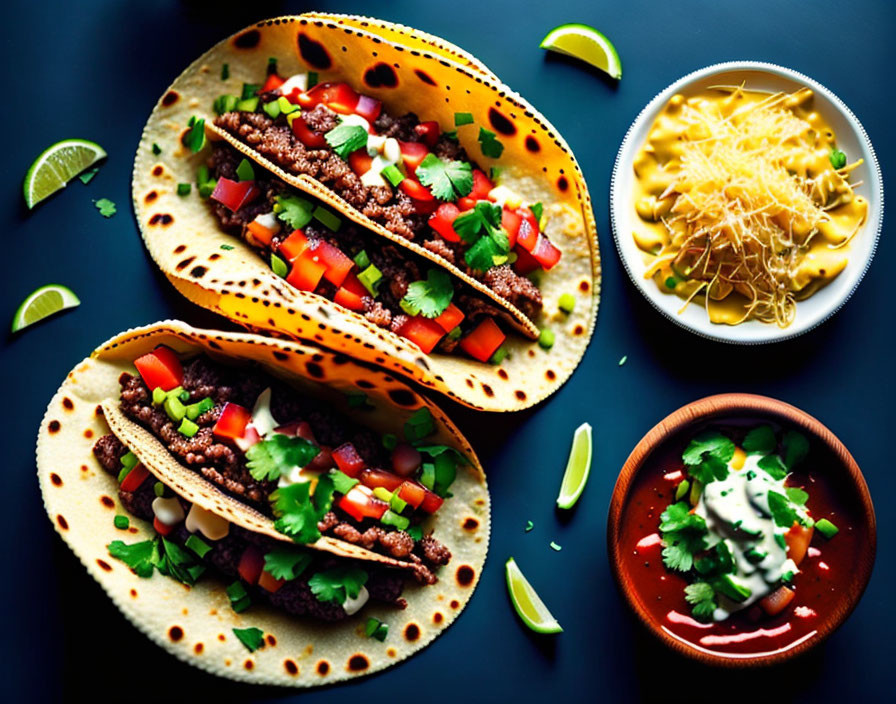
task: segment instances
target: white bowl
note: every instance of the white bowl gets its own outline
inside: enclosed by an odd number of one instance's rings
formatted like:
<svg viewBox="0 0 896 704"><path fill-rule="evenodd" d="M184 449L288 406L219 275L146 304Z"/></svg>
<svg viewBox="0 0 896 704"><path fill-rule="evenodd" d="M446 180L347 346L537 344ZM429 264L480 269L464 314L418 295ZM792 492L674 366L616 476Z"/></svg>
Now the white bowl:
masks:
<svg viewBox="0 0 896 704"><path fill-rule="evenodd" d="M611 182L610 209L612 227L620 257L633 282L653 306L665 316L685 329L712 340L737 344L760 344L785 340L801 335L820 324L840 309L859 285L873 257L881 231L883 216L883 180L872 145L863 127L847 106L828 89L801 73L773 64L747 61L716 64L696 71L678 80L656 96L641 112L628 131L618 153ZM679 314L683 301L679 296L661 292L652 279L643 277L646 267L641 250L636 246L632 234L637 217L630 197L636 183L632 160L645 141L651 125L671 97L680 92L688 97L714 85L735 85L744 82L748 89L791 92L806 85L815 91L814 107L834 129L838 148L846 153L850 162L861 156L863 164L852 172L851 181L860 184L854 190L868 200L868 219L850 245L849 261L844 271L825 287L807 299L797 303L795 320L786 328L753 320L733 326L711 323L703 306L692 303Z"/></svg>

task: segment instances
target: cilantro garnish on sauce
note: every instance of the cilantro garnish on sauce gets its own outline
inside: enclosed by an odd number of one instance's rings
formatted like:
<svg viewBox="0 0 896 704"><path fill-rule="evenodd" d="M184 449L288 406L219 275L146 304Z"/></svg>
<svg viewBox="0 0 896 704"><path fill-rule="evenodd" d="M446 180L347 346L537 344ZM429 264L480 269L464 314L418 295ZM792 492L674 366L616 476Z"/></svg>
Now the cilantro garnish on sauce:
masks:
<svg viewBox="0 0 896 704"><path fill-rule="evenodd" d="M232 630L234 634L238 639L250 652L254 652L264 645L264 633L261 629L254 627L250 627L242 629L234 628Z"/></svg>
<svg viewBox="0 0 896 704"><path fill-rule="evenodd" d="M435 318L442 314L451 302L454 290L450 276L446 272L436 269L430 269L427 273L427 279L411 283L408 287L406 294L402 300L403 307L428 318Z"/></svg>
<svg viewBox="0 0 896 704"><path fill-rule="evenodd" d="M703 518L695 514L691 514L689 504L683 500L667 507L661 516L660 530L664 547L662 553L664 563L669 569L687 572L693 567L694 555L706 548L706 541L707 527Z"/></svg>
<svg viewBox="0 0 896 704"><path fill-rule="evenodd" d="M307 581L312 592L319 601L344 604L347 599L357 599L361 588L367 581L368 575L362 568L342 566L333 568L316 573Z"/></svg>
<svg viewBox="0 0 896 704"><path fill-rule="evenodd" d="M107 198L102 198L93 202L95 206L103 217L108 218L112 217L117 211L115 203Z"/></svg>
<svg viewBox="0 0 896 704"><path fill-rule="evenodd" d="M416 170L416 176L423 185L429 187L433 195L437 198L444 201L453 201L460 197L467 196L472 191L473 185L472 169L470 164L466 162L440 159L430 152L422 161Z"/></svg>
<svg viewBox="0 0 896 704"><path fill-rule="evenodd" d="M717 606L715 598L715 591L709 583L705 582L696 582L685 587L685 598L688 603L692 604L692 609L694 616L703 620L707 620L711 618Z"/></svg>
<svg viewBox="0 0 896 704"><path fill-rule="evenodd" d="M361 125L347 124L343 122L332 129L325 134L325 138L330 147L344 160L348 159L349 154L367 145L368 133Z"/></svg>

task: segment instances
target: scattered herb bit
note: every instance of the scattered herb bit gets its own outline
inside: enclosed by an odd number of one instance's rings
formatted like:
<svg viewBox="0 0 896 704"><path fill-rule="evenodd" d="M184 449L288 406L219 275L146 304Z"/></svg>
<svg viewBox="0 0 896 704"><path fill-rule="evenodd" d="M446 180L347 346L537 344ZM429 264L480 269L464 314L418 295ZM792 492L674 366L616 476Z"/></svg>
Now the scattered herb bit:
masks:
<svg viewBox="0 0 896 704"><path fill-rule="evenodd" d="M622 355L624 356L620 358L618 362L618 366L624 366L627 361L627 355Z"/></svg>
<svg viewBox="0 0 896 704"><path fill-rule="evenodd" d="M364 570L354 567L340 566L316 573L307 581L312 592L319 601L344 604L347 599L354 599L358 597L361 588L367 581L368 575Z"/></svg>
<svg viewBox="0 0 896 704"><path fill-rule="evenodd" d="M695 617L701 620L710 620L717 606L715 598L715 591L709 583L705 582L696 582L685 586L685 598L688 603L692 604L692 611Z"/></svg>
<svg viewBox="0 0 896 704"><path fill-rule="evenodd" d="M347 402L349 408L368 410L373 410L375 407L370 401L366 393L360 392L350 392L345 394Z"/></svg>
<svg viewBox="0 0 896 704"><path fill-rule="evenodd" d="M311 563L312 557L310 553L286 549L276 549L265 554L265 565L264 569L276 579L281 579L289 581L293 580L300 576Z"/></svg>
<svg viewBox="0 0 896 704"><path fill-rule="evenodd" d="M457 142L458 140L457 130L442 131L442 136L447 139L452 141Z"/></svg>
<svg viewBox="0 0 896 704"><path fill-rule="evenodd" d="M665 279L664 285L669 289L674 289L677 284L677 280L674 276L670 276Z"/></svg>
<svg viewBox="0 0 896 704"><path fill-rule="evenodd" d="M165 494L165 485L161 482L156 481L153 486L153 492L155 496L159 498L163 498Z"/></svg>
<svg viewBox="0 0 896 704"><path fill-rule="evenodd" d="M307 89L314 87L319 81L319 77L318 73L313 71L309 71L307 75Z"/></svg>
<svg viewBox="0 0 896 704"><path fill-rule="evenodd" d="M99 170L99 166L97 166L87 170L79 175L78 177L81 182L86 185L95 177Z"/></svg>
<svg viewBox="0 0 896 704"><path fill-rule="evenodd" d="M502 154L505 146L498 140L495 133L491 131L481 127L479 133L478 139L480 146L483 155L490 158L499 158Z"/></svg>
<svg viewBox="0 0 896 704"><path fill-rule="evenodd" d="M180 196L186 196L190 194L191 190L191 183L179 183L177 186L177 194Z"/></svg>
<svg viewBox="0 0 896 704"><path fill-rule="evenodd" d="M341 123L326 133L325 138L330 147L344 160L348 159L349 154L367 145L368 133L364 128L359 125Z"/></svg>
<svg viewBox="0 0 896 704"><path fill-rule="evenodd" d="M359 484L359 480L350 477L337 469L332 469L328 475L333 484L334 491L344 495L348 493L355 485Z"/></svg>
<svg viewBox="0 0 896 704"><path fill-rule="evenodd" d="M242 582L236 580L224 590L229 598L231 603L231 607L235 612L240 613L248 609L251 605L251 599Z"/></svg>
<svg viewBox="0 0 896 704"><path fill-rule="evenodd" d="M768 500L769 510L774 521L777 526L787 528L791 527L798 517L796 512L785 495L770 490L768 493Z"/></svg>
<svg viewBox="0 0 896 704"><path fill-rule="evenodd" d="M393 164L390 164L381 171L381 175L389 181L393 187L398 187L405 177L403 173Z"/></svg>
<svg viewBox="0 0 896 704"><path fill-rule="evenodd" d="M760 459L757 465L774 479L779 480L783 479L787 476L788 472L781 459L777 454L770 454Z"/></svg>
<svg viewBox="0 0 896 704"><path fill-rule="evenodd" d="M838 170L844 168L847 163L847 158L844 152L835 148L830 153L829 158L830 162L834 169Z"/></svg>
<svg viewBox="0 0 896 704"><path fill-rule="evenodd" d="M469 163L452 160L444 160L429 152L416 169L416 176L420 183L428 187L435 197L444 201L453 201L460 197L469 195L473 187L472 167Z"/></svg>
<svg viewBox="0 0 896 704"><path fill-rule="evenodd" d="M530 209L537 221L541 221L543 214L543 204L540 202L536 202L530 206ZM493 171L496 167L493 167Z"/></svg>
<svg viewBox="0 0 896 704"><path fill-rule="evenodd" d="M453 223L454 230L462 239L472 245L465 253L465 261L472 268L485 272L492 267L506 262L510 251L510 244L506 233L501 226L502 210L498 205L487 201L478 201L473 209L460 214Z"/></svg>
<svg viewBox="0 0 896 704"><path fill-rule="evenodd" d="M222 244L221 246L220 244L220 249L228 251L234 249L234 246L229 244Z"/></svg>
<svg viewBox="0 0 896 704"><path fill-rule="evenodd" d="M312 211L312 217L320 222L329 229L334 232L338 231L341 225L341 219L329 210L319 205Z"/></svg>
<svg viewBox="0 0 896 704"><path fill-rule="evenodd" d="M540 331L538 343L543 349L548 349L552 348L555 342L555 333L551 330L546 328Z"/></svg>
<svg viewBox="0 0 896 704"><path fill-rule="evenodd" d="M189 124L190 128L188 132L184 135L183 140L184 145L194 153L198 153L203 148L206 140L204 127L205 123L205 119L197 119L191 116Z"/></svg>
<svg viewBox="0 0 896 704"><path fill-rule="evenodd" d="M372 637L383 643L388 635L389 625L373 617L369 617L365 626L365 633L367 637Z"/></svg>
<svg viewBox="0 0 896 704"><path fill-rule="evenodd" d="M839 528L833 523L826 518L822 518L815 523L815 527L826 539L830 539L836 535L839 531Z"/></svg>
<svg viewBox="0 0 896 704"><path fill-rule="evenodd" d="M551 549L558 552L562 550L562 548L560 545L553 541L551 541L549 545L550 545Z"/></svg>
<svg viewBox="0 0 896 704"><path fill-rule="evenodd" d="M155 155L160 155L162 151L160 147L157 143L153 143L152 146L152 153Z"/></svg>
<svg viewBox="0 0 896 704"><path fill-rule="evenodd" d="M299 229L303 228L311 221L314 208L312 202L304 198L297 196L281 196L276 196L274 210L280 220L290 225L295 229Z"/></svg>
<svg viewBox="0 0 896 704"><path fill-rule="evenodd" d="M264 633L261 629L254 627L240 629L238 628L232 628L233 633L244 646L251 652L255 651L264 646Z"/></svg>
<svg viewBox="0 0 896 704"><path fill-rule="evenodd" d="M110 556L120 560L133 570L137 575L143 578L150 578L153 573L153 565L152 558L155 545L155 541L149 540L128 545L118 539L108 544L107 548Z"/></svg>
<svg viewBox="0 0 896 704"><path fill-rule="evenodd" d="M773 452L777 445L774 430L768 425L763 425L755 428L748 432L744 439L742 446L744 450L749 453L755 452L765 454Z"/></svg>
<svg viewBox="0 0 896 704"><path fill-rule="evenodd" d="M229 63L223 63L221 70L221 80L228 80L230 75L229 68Z"/></svg>
<svg viewBox="0 0 896 704"><path fill-rule="evenodd" d="M275 529L291 538L296 542L306 544L315 541L321 536L317 524L331 507L335 488L333 480L328 474L319 477L313 496L309 491L309 483L293 484L278 488L270 497L274 514L277 518L274 524Z"/></svg>
<svg viewBox="0 0 896 704"><path fill-rule="evenodd" d="M692 568L695 554L705 549L706 545L705 537L707 529L704 519L696 514L691 514L689 502L680 501L668 506L662 514L659 528L661 533L664 547L662 553L664 563L669 569L687 572Z"/></svg>
<svg viewBox="0 0 896 704"><path fill-rule="evenodd" d="M405 423L404 428L405 438L410 442L421 440L435 432L435 423L432 415L428 407L424 406L412 414Z"/></svg>
<svg viewBox="0 0 896 704"><path fill-rule="evenodd" d="M272 270L276 275L282 278L286 277L288 273L288 267L286 262L275 254L271 253L270 258L270 262Z"/></svg>
<svg viewBox="0 0 896 704"><path fill-rule="evenodd" d="M454 123L456 127L474 123L474 118L472 113L466 112L456 112L454 116Z"/></svg>
<svg viewBox="0 0 896 704"><path fill-rule="evenodd" d="M525 527L524 531L527 533L533 530L534 526L534 523L530 520L528 520Z"/></svg>
<svg viewBox="0 0 896 704"><path fill-rule="evenodd" d="M246 453L248 470L254 479L261 481L271 481L279 479L281 472L281 468L300 467L305 467L319 454L320 448L299 436L292 437L279 433L274 433L250 447Z"/></svg>
<svg viewBox="0 0 896 704"><path fill-rule="evenodd" d="M236 174L238 181L251 181L255 180L255 174L251 162L244 157L240 162L236 169Z"/></svg>
<svg viewBox="0 0 896 704"><path fill-rule="evenodd" d="M209 545L196 534L192 534L185 540L185 547L191 550L201 558L202 558L213 548Z"/></svg>
<svg viewBox="0 0 896 704"><path fill-rule="evenodd" d="M118 211L114 202L106 198L102 198L94 201L95 206L103 217L110 218Z"/></svg>
<svg viewBox="0 0 896 704"><path fill-rule="evenodd" d="M114 525L117 529L125 530L130 527L130 522L128 516L118 514L113 519Z"/></svg>
<svg viewBox="0 0 896 704"><path fill-rule="evenodd" d="M575 296L569 293L563 293L558 300L558 308L563 312L567 314L571 314L575 307Z"/></svg>
<svg viewBox="0 0 896 704"><path fill-rule="evenodd" d="M256 96L261 87L261 84L256 84L244 83L242 87L241 100L245 100L250 99Z"/></svg>
<svg viewBox="0 0 896 704"><path fill-rule="evenodd" d="M803 460L808 453L809 449L809 443L805 436L798 432L794 431L789 431L784 434L782 441L784 449L784 464L788 471L792 470L794 466Z"/></svg>
<svg viewBox="0 0 896 704"><path fill-rule="evenodd" d="M219 115L236 110L237 106L240 101L235 95L225 94L215 99L212 106L215 113Z"/></svg>
<svg viewBox="0 0 896 704"><path fill-rule="evenodd" d="M451 302L454 290L450 275L441 269L430 269L427 273L427 279L413 282L408 286L406 294L401 302L403 307L407 312L409 307L414 315L419 314L427 318L436 318L444 312Z"/></svg>
<svg viewBox="0 0 896 704"><path fill-rule="evenodd" d="M806 503L809 497L808 493L802 489L795 487L785 487L785 493L791 502L798 506L805 506Z"/></svg>

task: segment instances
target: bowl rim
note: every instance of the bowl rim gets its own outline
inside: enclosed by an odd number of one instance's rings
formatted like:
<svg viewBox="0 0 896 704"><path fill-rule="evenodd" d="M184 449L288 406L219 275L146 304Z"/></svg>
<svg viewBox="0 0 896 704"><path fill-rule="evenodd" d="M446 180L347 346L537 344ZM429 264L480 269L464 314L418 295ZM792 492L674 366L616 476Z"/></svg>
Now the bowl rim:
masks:
<svg viewBox="0 0 896 704"><path fill-rule="evenodd" d="M686 404L669 414L647 432L636 445L623 465L614 487L608 512L607 535L607 552L611 570L618 589L642 625L652 634L676 652L706 664L734 668L744 668L777 664L795 657L819 645L846 620L860 600L870 580L875 560L877 537L876 518L869 490L858 464L840 440L819 420L791 404L769 397L745 393L726 393L705 397ZM621 520L636 477L662 442L689 427L712 419L746 412L767 416L807 431L833 453L857 490L864 526L870 538L858 555L858 567L840 605L832 611L833 615L823 620L814 634L799 641L786 650L755 656L748 655L732 656L699 649L666 633L633 595L635 589L626 581L621 558L624 547L620 542Z"/></svg>
<svg viewBox="0 0 896 704"><path fill-rule="evenodd" d="M703 338L722 343L747 346L775 343L793 339L813 330L831 318L849 301L865 277L878 248L884 219L884 182L878 158L865 128L849 107L830 89L803 73L774 63L751 60L733 60L714 64L693 71L676 80L658 93L644 106L627 130L618 150L611 175L609 209L612 232L618 255L631 281L655 310L680 327ZM740 326L732 326L710 323L707 318L705 328L686 320L681 316L664 309L644 288L648 282L635 272L623 248L620 226L616 216L616 209L621 169L631 167L628 159L622 164L636 132L640 130L648 115L676 93L703 78L728 71L752 71L763 72L803 83L822 95L842 113L867 151L867 164L873 178L877 183L876 202L869 198L869 203L877 208L877 227L861 270L850 288L836 300L811 323L798 327L779 328L767 323L769 334L745 339L739 335Z"/></svg>

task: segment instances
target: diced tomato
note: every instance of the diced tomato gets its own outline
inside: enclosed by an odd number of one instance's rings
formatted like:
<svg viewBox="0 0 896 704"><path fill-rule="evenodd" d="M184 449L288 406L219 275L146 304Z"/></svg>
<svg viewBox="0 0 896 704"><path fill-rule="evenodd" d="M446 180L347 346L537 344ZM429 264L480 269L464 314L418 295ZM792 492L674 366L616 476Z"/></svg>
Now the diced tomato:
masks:
<svg viewBox="0 0 896 704"><path fill-rule="evenodd" d="M473 177L473 187L469 197L475 200L488 200L490 191L494 188L494 185L482 171L478 169L474 169L472 173Z"/></svg>
<svg viewBox="0 0 896 704"><path fill-rule="evenodd" d="M382 102L369 96L361 94L353 111L362 117L372 124L376 120L380 113L382 108Z"/></svg>
<svg viewBox="0 0 896 704"><path fill-rule="evenodd" d="M430 147L434 147L438 140L441 132L439 124L435 121L425 121L415 126L414 130L420 137L422 142Z"/></svg>
<svg viewBox="0 0 896 704"><path fill-rule="evenodd" d="M507 234L511 249L515 246L517 239L520 226L523 220L521 215L509 209L505 206L502 211L502 219L501 223L503 228Z"/></svg>
<svg viewBox="0 0 896 704"><path fill-rule="evenodd" d="M340 471L353 478L357 478L362 469L366 468L366 463L357 451L353 444L349 443L344 443L331 452L333 459Z"/></svg>
<svg viewBox="0 0 896 704"><path fill-rule="evenodd" d="M359 103L359 95L345 82L330 82L317 85L299 96L299 104L306 108L310 108L322 103L326 105L334 111L341 114L351 114Z"/></svg>
<svg viewBox="0 0 896 704"><path fill-rule="evenodd" d="M320 446L320 451L307 466L307 469L314 472L322 472L330 469L334 467L335 463L332 456L332 448L328 446Z"/></svg>
<svg viewBox="0 0 896 704"><path fill-rule="evenodd" d="M292 130L294 134L307 148L316 149L326 148L328 145L323 134L312 131L308 126L303 117L299 116L292 120Z"/></svg>
<svg viewBox="0 0 896 704"><path fill-rule="evenodd" d="M251 585L257 584L260 576L264 567L264 555L258 547L250 544L244 551L240 559L238 566L238 572L240 577L247 583Z"/></svg>
<svg viewBox="0 0 896 704"><path fill-rule="evenodd" d="M284 79L275 73L268 74L268 76L260 91L262 93L263 93L275 90L285 83L285 79Z"/></svg>
<svg viewBox="0 0 896 704"><path fill-rule="evenodd" d="M455 201L460 211L465 211L473 209L475 207L476 201L475 199L468 197L462 197Z"/></svg>
<svg viewBox="0 0 896 704"><path fill-rule="evenodd" d="M121 482L120 489L126 492L132 492L137 490L150 475L150 473L142 463L139 463L132 468Z"/></svg>
<svg viewBox="0 0 896 704"><path fill-rule="evenodd" d="M418 508L430 514L435 513L440 508L444 501L444 499L440 497L435 493L424 488L425 496L423 501Z"/></svg>
<svg viewBox="0 0 896 704"><path fill-rule="evenodd" d="M399 140L399 144L404 163L410 173L414 174L416 169L426 156L430 153L428 148L423 142L406 142Z"/></svg>
<svg viewBox="0 0 896 704"><path fill-rule="evenodd" d="M260 191L256 186L254 181L234 181L220 176L210 197L214 200L221 203L233 212L240 210L241 208L251 202L260 195Z"/></svg>
<svg viewBox="0 0 896 704"><path fill-rule="evenodd" d="M462 349L475 359L482 362L487 362L506 339L497 324L490 318L484 318L473 331L460 340L460 345Z"/></svg>
<svg viewBox="0 0 896 704"><path fill-rule="evenodd" d="M224 407L220 416L213 429L213 435L217 438L223 440L228 440L233 442L244 437L247 426L251 419L251 412L243 406L231 402L227 402Z"/></svg>
<svg viewBox="0 0 896 704"><path fill-rule="evenodd" d="M344 254L341 250L325 241L320 241L317 247L312 251L318 260L326 266L326 270L322 276L336 286L340 286L343 282L354 265L354 261Z"/></svg>
<svg viewBox="0 0 896 704"><path fill-rule="evenodd" d="M270 245L275 232L261 224L257 220L253 220L246 225L247 230L251 233L256 240L265 245Z"/></svg>
<svg viewBox="0 0 896 704"><path fill-rule="evenodd" d="M349 155L348 162L350 167L358 176L362 176L370 170L373 161L373 157L369 155L366 148L362 148L353 152Z"/></svg>
<svg viewBox="0 0 896 704"><path fill-rule="evenodd" d="M423 502L426 496L427 489L416 482L408 481L404 481L398 488L397 493L398 497L404 501L410 506L415 509L419 507Z"/></svg>
<svg viewBox="0 0 896 704"><path fill-rule="evenodd" d="M285 584L286 580L274 578L267 570L262 570L258 580L258 586L270 593L275 593Z"/></svg>
<svg viewBox="0 0 896 704"><path fill-rule="evenodd" d="M435 212L428 220L429 225L445 240L451 242L459 242L461 238L457 234L453 227L453 223L459 214L459 210L457 206L452 203L444 203L439 206Z"/></svg>
<svg viewBox="0 0 896 704"><path fill-rule="evenodd" d="M158 387L167 392L183 384L183 371L181 363L177 356L171 349L164 346L159 346L151 352L136 359L134 363L144 382L151 391Z"/></svg>
<svg viewBox="0 0 896 704"><path fill-rule="evenodd" d="M520 208L515 212L522 218L517 235L517 244L527 251L531 253L537 242L539 232L538 228L538 224L530 210L527 208Z"/></svg>
<svg viewBox="0 0 896 704"><path fill-rule="evenodd" d="M235 443L239 449L245 453L249 450L249 448L261 441L261 437L257 430L253 426L249 425L246 429L243 436L234 440Z"/></svg>
<svg viewBox="0 0 896 704"><path fill-rule="evenodd" d="M321 262L311 249L306 249L294 261L291 269L287 278L287 282L301 290L308 291L314 291L326 271L327 265Z"/></svg>
<svg viewBox="0 0 896 704"><path fill-rule="evenodd" d="M814 527L807 527L795 522L788 532L784 534L784 538L787 545L787 557L791 559L797 566L801 563L806 554L814 532Z"/></svg>
<svg viewBox="0 0 896 704"><path fill-rule="evenodd" d="M525 275L540 268L539 262L527 251L519 246L515 246L514 251L517 255L517 260L513 266L515 271L521 275Z"/></svg>
<svg viewBox="0 0 896 704"><path fill-rule="evenodd" d="M364 310L363 298L370 295L353 272L349 272L342 285L337 291L334 297L334 301L338 304L357 312Z"/></svg>
<svg viewBox="0 0 896 704"><path fill-rule="evenodd" d="M356 485L345 495L341 497L337 505L356 520L361 521L365 518L380 519L389 508L389 504L374 497L370 488L360 485Z"/></svg>
<svg viewBox="0 0 896 704"><path fill-rule="evenodd" d="M398 443L391 453L392 467L394 472L401 477L411 477L422 464L422 454L415 448L407 443Z"/></svg>
<svg viewBox="0 0 896 704"><path fill-rule="evenodd" d="M300 229L296 229L279 245L279 252L288 262L292 262L306 250L309 244L308 240Z"/></svg>
<svg viewBox="0 0 896 704"><path fill-rule="evenodd" d="M432 194L429 189L424 186L416 179L410 176L406 176L401 182L399 186L406 194L416 201L425 202L431 202L436 199Z"/></svg>
<svg viewBox="0 0 896 704"><path fill-rule="evenodd" d="M418 315L410 318L397 330L397 333L414 343L426 354L430 353L445 334L444 329L434 320Z"/></svg>
<svg viewBox="0 0 896 704"><path fill-rule="evenodd" d="M795 592L787 587L782 585L775 591L760 600L760 605L765 612L771 616L779 614L788 606L795 596Z"/></svg>
<svg viewBox="0 0 896 704"><path fill-rule="evenodd" d="M368 468L363 470L358 477L363 484L372 488L382 487L390 491L394 491L404 482L403 478L384 470L372 468Z"/></svg>
<svg viewBox="0 0 896 704"><path fill-rule="evenodd" d="M446 332L451 332L464 319L465 315L454 303L450 303L443 313L434 319Z"/></svg>
<svg viewBox="0 0 896 704"><path fill-rule="evenodd" d="M158 517L154 516L153 521L153 527L158 534L163 536L167 535L173 531L175 526L170 526L160 521Z"/></svg>
<svg viewBox="0 0 896 704"><path fill-rule="evenodd" d="M535 246L531 252L534 259L540 264L543 269L548 270L555 266L561 257L561 251L545 236L539 233Z"/></svg>

